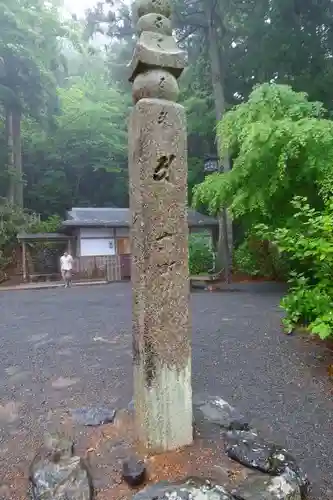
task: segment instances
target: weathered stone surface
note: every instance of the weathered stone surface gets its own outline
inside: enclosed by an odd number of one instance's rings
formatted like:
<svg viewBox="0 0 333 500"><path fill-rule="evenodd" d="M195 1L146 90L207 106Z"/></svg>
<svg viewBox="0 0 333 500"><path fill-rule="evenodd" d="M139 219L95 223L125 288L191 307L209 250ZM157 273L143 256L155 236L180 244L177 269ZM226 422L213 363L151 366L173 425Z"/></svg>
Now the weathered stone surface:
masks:
<svg viewBox="0 0 333 500"><path fill-rule="evenodd" d="M52 384L52 388L57 389L55 390L60 390L71 387L72 386L76 384L79 380L80 379L74 378L69 378L59 377L59 378L53 381Z"/></svg>
<svg viewBox="0 0 333 500"><path fill-rule="evenodd" d="M236 500L229 492L219 485L214 485L207 481L206 482L197 478L192 478L182 483L172 483L162 482L149 487L133 496L133 500Z"/></svg>
<svg viewBox="0 0 333 500"><path fill-rule="evenodd" d="M11 498L11 493L10 488L6 483L0 482L0 500L10 500Z"/></svg>
<svg viewBox="0 0 333 500"><path fill-rule="evenodd" d="M72 410L71 413L72 417L78 424L88 426L96 426L114 422L113 421L117 412L113 409L102 407L97 407L95 408L81 408Z"/></svg>
<svg viewBox="0 0 333 500"><path fill-rule="evenodd" d="M65 439L58 439L52 436L45 444L41 451L36 456L30 467L30 479L31 493L33 500L92 500L93 496L93 488L91 479L88 470L85 466L81 458L72 454L73 450L73 443Z"/></svg>
<svg viewBox="0 0 333 500"><path fill-rule="evenodd" d="M287 479L289 478L289 482L296 482L303 496L307 494L309 483L308 478L297 464L293 456L282 447L268 442L256 436L245 435L241 432L235 432L227 434L228 443L226 450L229 457L247 467L253 468L271 475L278 476L285 474Z"/></svg>
<svg viewBox="0 0 333 500"><path fill-rule="evenodd" d="M132 400L128 403L127 408L127 410L131 413L135 411L135 407L134 400Z"/></svg>
<svg viewBox="0 0 333 500"><path fill-rule="evenodd" d="M172 101L177 101L179 94L179 87L176 79L172 74L160 69L157 69L149 71L140 74L135 78L132 89L132 94L134 103L143 98L157 98Z"/></svg>
<svg viewBox="0 0 333 500"><path fill-rule="evenodd" d="M57 433L46 433L44 437L44 444L42 450L44 454L51 458L51 460L57 461L61 457L71 458L74 454L74 442L70 439Z"/></svg>
<svg viewBox="0 0 333 500"><path fill-rule="evenodd" d="M140 99L132 112L129 133L130 202L132 217L132 266L134 333L133 345L134 357L134 378L135 410L141 441L156 449L173 449L192 442L191 352L190 345L188 259L187 190L187 157L186 120L184 108L176 103L157 99Z"/></svg>
<svg viewBox="0 0 333 500"><path fill-rule="evenodd" d="M231 433L227 436L228 442L226 449L227 455L232 459L248 467L255 468L268 474L270 470L270 457L272 450L272 445L263 440L257 436L253 438L248 436L244 437L241 433Z"/></svg>
<svg viewBox="0 0 333 500"><path fill-rule="evenodd" d="M6 423L8 424L16 422L19 418L19 404L13 401L11 401L5 404L0 404L0 421L1 425L5 424Z"/></svg>
<svg viewBox="0 0 333 500"><path fill-rule="evenodd" d="M137 32L140 36L143 31L149 31L159 33L164 35L171 36L172 34L172 27L170 19L160 14L153 13L149 13L141 17L138 21L136 27Z"/></svg>
<svg viewBox="0 0 333 500"><path fill-rule="evenodd" d="M138 486L144 482L146 475L146 468L144 462L133 457L127 459L123 462L122 469L122 476L125 481L132 487Z"/></svg>
<svg viewBox="0 0 333 500"><path fill-rule="evenodd" d="M186 64L186 54L183 50L179 49L173 37L154 32L144 31L140 36L135 48L132 60L129 67L130 69L130 76L129 80L133 82L136 76L141 73L153 68L157 69L162 68L167 70L174 75L175 78L179 78Z"/></svg>
<svg viewBox="0 0 333 500"><path fill-rule="evenodd" d="M158 14L162 15L168 18L171 16L172 9L171 0L135 0L132 5L132 16L134 24L137 24L138 20L142 17L146 15L151 13Z"/></svg>
<svg viewBox="0 0 333 500"><path fill-rule="evenodd" d="M306 499L311 490L311 487L309 479L304 471L299 467L291 468L287 465L284 470L281 476L291 483L296 483L299 487L302 500Z"/></svg>
<svg viewBox="0 0 333 500"><path fill-rule="evenodd" d="M299 486L297 482L291 478L283 475L274 477L260 474L256 474L252 475L249 475L244 482L239 485L236 489L232 490L233 495L239 500L301 500L301 494Z"/></svg>
<svg viewBox="0 0 333 500"><path fill-rule="evenodd" d="M92 500L92 489L87 470L82 467L82 460L78 457L72 457L70 458L65 458L56 463L50 461L44 460L35 465L33 474L31 478L33 500Z"/></svg>
<svg viewBox="0 0 333 500"><path fill-rule="evenodd" d="M240 430L249 431L250 427L249 420L236 409L223 399L219 397L204 395L194 395L193 400L193 411L195 424L199 429L205 428L209 429L215 426L224 430Z"/></svg>

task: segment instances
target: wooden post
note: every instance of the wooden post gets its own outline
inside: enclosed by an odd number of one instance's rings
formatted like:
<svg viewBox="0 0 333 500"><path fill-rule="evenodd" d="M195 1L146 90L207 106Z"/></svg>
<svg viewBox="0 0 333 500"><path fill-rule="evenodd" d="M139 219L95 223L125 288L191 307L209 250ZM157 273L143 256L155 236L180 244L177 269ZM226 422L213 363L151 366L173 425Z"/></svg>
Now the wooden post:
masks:
<svg viewBox="0 0 333 500"><path fill-rule="evenodd" d="M193 438L192 425L191 354L189 308L187 190L187 140L185 111L181 105L175 103L179 93L177 79L183 70L185 62L185 53L178 48L173 38L170 20L171 8L169 0L136 0L133 5L133 12L140 37L135 50L131 65L134 108L131 115L129 130L129 153L130 201L132 220L131 233L133 302L133 337L135 414L139 440L154 451L172 450L190 444Z"/></svg>
<svg viewBox="0 0 333 500"><path fill-rule="evenodd" d="M67 244L69 254L73 255L72 254L72 249L73 251L72 244L72 240L70 237L68 240L68 246Z"/></svg>
<svg viewBox="0 0 333 500"><path fill-rule="evenodd" d="M23 277L23 281L26 282L27 280L27 265L26 258L26 243L23 239L22 244L22 261Z"/></svg>

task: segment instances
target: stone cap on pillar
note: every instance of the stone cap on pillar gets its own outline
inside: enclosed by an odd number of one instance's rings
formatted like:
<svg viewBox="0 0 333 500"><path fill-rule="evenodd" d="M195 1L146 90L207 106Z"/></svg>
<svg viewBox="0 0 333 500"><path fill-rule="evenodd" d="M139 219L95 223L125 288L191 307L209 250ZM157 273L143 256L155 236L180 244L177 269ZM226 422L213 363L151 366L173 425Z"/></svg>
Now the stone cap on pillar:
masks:
<svg viewBox="0 0 333 500"><path fill-rule="evenodd" d="M168 19L170 19L172 12L172 4L171 0L134 0L132 4L132 15L133 23L136 24L138 23L140 18L144 17L153 13L154 14L165 17Z"/></svg>
<svg viewBox="0 0 333 500"><path fill-rule="evenodd" d="M186 65L186 52L178 48L177 44L172 35L171 17L172 9L172 4L171 0L135 0L132 5L132 18L139 36L129 68L130 73L129 80L132 83L138 75L153 70L163 70L169 72L175 79L179 78Z"/></svg>
<svg viewBox="0 0 333 500"><path fill-rule="evenodd" d="M135 48L133 57L129 66L130 72L129 82L133 82L137 75L151 69L164 69L178 79L186 66L186 52L178 48L178 47L173 37L166 35L150 31L142 32Z"/></svg>

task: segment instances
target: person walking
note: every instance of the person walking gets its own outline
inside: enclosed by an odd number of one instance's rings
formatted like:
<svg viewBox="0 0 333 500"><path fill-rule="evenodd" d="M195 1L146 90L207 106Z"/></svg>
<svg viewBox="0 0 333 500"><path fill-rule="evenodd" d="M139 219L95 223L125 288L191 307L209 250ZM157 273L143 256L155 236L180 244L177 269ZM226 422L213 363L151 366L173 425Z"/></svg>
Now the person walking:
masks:
<svg viewBox="0 0 333 500"><path fill-rule="evenodd" d="M73 259L71 255L70 255L66 250L60 259L60 264L62 279L63 279L65 288L71 286L72 274L73 263Z"/></svg>

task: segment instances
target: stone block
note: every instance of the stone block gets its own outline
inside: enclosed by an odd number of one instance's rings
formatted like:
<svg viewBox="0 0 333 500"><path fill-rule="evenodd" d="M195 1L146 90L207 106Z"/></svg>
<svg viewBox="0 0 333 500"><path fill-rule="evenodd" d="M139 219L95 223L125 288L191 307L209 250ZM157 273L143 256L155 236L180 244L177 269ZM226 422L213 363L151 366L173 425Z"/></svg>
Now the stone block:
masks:
<svg viewBox="0 0 333 500"><path fill-rule="evenodd" d="M129 80L133 82L138 74L142 73L150 69L159 68L167 69L175 78L179 78L186 65L186 54L183 50L179 49L173 37L159 33L148 31L142 32L135 48L132 60L129 66L130 72Z"/></svg>
<svg viewBox="0 0 333 500"><path fill-rule="evenodd" d="M133 23L136 25L140 18L148 14L153 13L157 14L162 15L168 18L171 16L172 9L171 0L135 0L132 5L132 13Z"/></svg>
<svg viewBox="0 0 333 500"><path fill-rule="evenodd" d="M160 14L150 13L141 17L138 21L136 28L137 33L141 36L141 33L146 31L155 32L169 36L173 35L172 34L172 27L170 19Z"/></svg>

